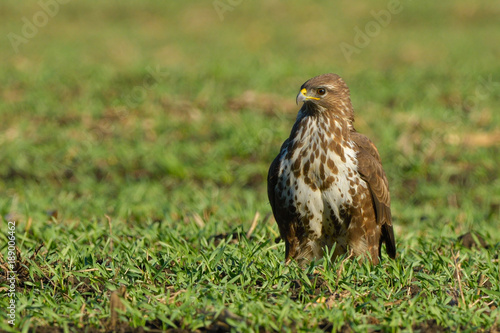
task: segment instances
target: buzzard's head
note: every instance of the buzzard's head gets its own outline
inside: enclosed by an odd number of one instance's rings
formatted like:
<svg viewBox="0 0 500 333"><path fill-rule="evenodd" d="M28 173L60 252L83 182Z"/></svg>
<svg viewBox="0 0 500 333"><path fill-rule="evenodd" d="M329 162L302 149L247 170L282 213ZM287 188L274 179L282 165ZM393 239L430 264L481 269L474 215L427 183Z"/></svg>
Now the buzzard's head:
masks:
<svg viewBox="0 0 500 333"><path fill-rule="evenodd" d="M315 113L332 112L341 117L352 122L353 120L353 110L351 102L349 89L341 77L336 74L329 73L317 76L306 81L301 87L301 89L296 99L297 104L303 102L304 104L301 110L308 112Z"/></svg>

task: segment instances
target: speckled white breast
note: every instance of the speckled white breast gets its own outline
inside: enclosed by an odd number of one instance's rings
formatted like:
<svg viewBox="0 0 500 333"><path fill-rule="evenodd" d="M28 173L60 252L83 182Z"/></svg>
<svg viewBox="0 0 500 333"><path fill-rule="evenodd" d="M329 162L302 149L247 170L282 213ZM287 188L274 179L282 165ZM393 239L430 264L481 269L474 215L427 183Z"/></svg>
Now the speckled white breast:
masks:
<svg viewBox="0 0 500 333"><path fill-rule="evenodd" d="M339 212L340 207L353 205L353 196L357 191L357 185L365 186L362 184L354 181L354 177L359 177L357 171L356 153L353 147L353 142L343 141L343 156L339 155L334 149L320 149L320 147L330 147L331 140L335 140L329 121L334 121L333 126L341 127L335 120L313 117L304 117L300 128L294 137L290 139L290 145L282 152L279 174L280 187L286 189L280 193L288 207L295 207L296 212L302 217L306 217L309 222L309 230L319 238L322 234L322 225L331 219L331 213L335 215L338 221L343 222ZM333 177L334 182L324 182L329 177ZM301 143L294 149L294 142ZM315 154L311 163L311 154ZM334 169L330 168L333 161ZM297 165L300 171L297 175ZM340 142L341 137L335 141ZM305 182L309 179L309 185Z"/></svg>

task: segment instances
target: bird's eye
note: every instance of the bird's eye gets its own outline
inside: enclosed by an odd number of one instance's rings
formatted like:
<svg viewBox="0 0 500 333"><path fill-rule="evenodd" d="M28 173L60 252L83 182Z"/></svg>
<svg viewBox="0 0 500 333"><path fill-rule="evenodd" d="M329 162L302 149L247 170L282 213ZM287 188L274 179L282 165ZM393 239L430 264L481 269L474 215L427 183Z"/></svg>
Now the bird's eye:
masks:
<svg viewBox="0 0 500 333"><path fill-rule="evenodd" d="M320 95L324 95L326 92L327 91L323 88L318 88L316 91L317 94Z"/></svg>

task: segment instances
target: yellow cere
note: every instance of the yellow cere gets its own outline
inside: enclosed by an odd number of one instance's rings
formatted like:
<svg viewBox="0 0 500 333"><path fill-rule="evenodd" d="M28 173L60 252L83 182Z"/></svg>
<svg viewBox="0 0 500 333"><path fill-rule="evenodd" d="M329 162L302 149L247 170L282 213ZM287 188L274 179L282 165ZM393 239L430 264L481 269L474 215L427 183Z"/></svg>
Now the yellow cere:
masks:
<svg viewBox="0 0 500 333"><path fill-rule="evenodd" d="M304 88L299 92L306 97L306 101L308 99L320 100L320 98L316 97L307 96L307 92L306 88Z"/></svg>

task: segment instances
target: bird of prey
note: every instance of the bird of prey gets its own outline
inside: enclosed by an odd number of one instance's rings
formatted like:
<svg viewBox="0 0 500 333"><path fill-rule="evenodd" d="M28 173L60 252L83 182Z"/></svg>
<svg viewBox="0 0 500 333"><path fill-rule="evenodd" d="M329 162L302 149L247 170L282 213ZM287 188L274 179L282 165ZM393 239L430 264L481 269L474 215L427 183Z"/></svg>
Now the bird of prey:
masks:
<svg viewBox="0 0 500 333"><path fill-rule="evenodd" d="M279 153L270 166L268 177L268 195L274 216L279 227L280 235L286 245L286 263L293 259L302 263L321 258L325 248L331 249L335 246L331 256L335 257L348 252L357 256L368 256L373 264L377 264L381 255L381 247L384 242L388 256L395 259L396 251L391 215L389 187L379 154L374 144L365 136L357 132L353 126L354 116L349 89L341 77L335 74L324 74L307 80L301 87L296 99L297 104L303 103L289 137L283 144Z"/></svg>

